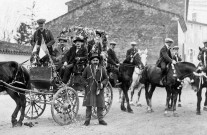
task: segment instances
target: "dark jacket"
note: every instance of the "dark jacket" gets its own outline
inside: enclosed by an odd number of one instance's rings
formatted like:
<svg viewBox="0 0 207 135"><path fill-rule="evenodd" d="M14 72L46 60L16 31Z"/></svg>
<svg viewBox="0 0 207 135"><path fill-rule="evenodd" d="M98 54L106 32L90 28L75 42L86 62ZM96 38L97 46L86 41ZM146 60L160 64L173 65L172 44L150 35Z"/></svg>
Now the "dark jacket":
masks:
<svg viewBox="0 0 207 135"><path fill-rule="evenodd" d="M130 58L137 52L139 51L135 48L136 49L130 48L132 49L127 50L126 57L126 59Z"/></svg>
<svg viewBox="0 0 207 135"><path fill-rule="evenodd" d="M119 63L119 61L115 53L115 51L114 51L110 48L109 50L108 48L107 55L108 53L108 58L107 62L110 64L115 65Z"/></svg>
<svg viewBox="0 0 207 135"><path fill-rule="evenodd" d="M83 77L86 81L87 83L86 87L85 94L83 102L83 106L90 106L99 107L103 107L105 106L104 89L101 89L99 94L97 95L96 96L97 86L97 82L101 82L103 84L104 88L108 82L108 77L105 68L104 68L101 66L98 67L98 70L94 71L94 69L93 65L88 65L83 72L82 78ZM96 72L95 74L93 73Z"/></svg>
<svg viewBox="0 0 207 135"><path fill-rule="evenodd" d="M42 32L38 29L39 30L35 31L34 35L33 35L31 40L31 44L34 48L34 46L37 42L37 45L41 45L42 41L42 36L43 36L45 43L46 44L50 54L52 54L52 46L55 42L54 38L50 30L46 29L45 28Z"/></svg>
<svg viewBox="0 0 207 135"><path fill-rule="evenodd" d="M172 59L176 61L177 62L178 62L182 61L181 57L177 54L175 56L174 54Z"/></svg>
<svg viewBox="0 0 207 135"><path fill-rule="evenodd" d="M86 63L87 61L87 54L88 56L87 49L86 48L82 46L78 51L76 54L76 52L77 48L76 50L76 46L72 46L68 52L67 52L65 57L66 61L68 64L72 64L76 63L76 62L75 58L78 57L80 57L80 62Z"/></svg>
<svg viewBox="0 0 207 135"><path fill-rule="evenodd" d="M158 67L161 67L161 64L164 63L166 65L170 63L172 63L172 57L170 49L169 50L165 44L161 49L160 51L160 55L158 60L156 64L157 64Z"/></svg>

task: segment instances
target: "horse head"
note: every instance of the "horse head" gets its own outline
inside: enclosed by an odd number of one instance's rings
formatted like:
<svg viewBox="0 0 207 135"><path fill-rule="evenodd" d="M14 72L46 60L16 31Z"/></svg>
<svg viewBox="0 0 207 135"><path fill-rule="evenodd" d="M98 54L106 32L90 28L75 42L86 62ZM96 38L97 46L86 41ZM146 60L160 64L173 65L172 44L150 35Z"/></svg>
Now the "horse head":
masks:
<svg viewBox="0 0 207 135"><path fill-rule="evenodd" d="M144 65L138 52L134 54L132 63L136 66L138 66L140 69L144 69Z"/></svg>
<svg viewBox="0 0 207 135"><path fill-rule="evenodd" d="M201 64L205 67L207 67L207 49L201 48L199 46L199 50L198 59L203 63Z"/></svg>
<svg viewBox="0 0 207 135"><path fill-rule="evenodd" d="M176 71L178 79L181 80L183 80L185 78L189 78L190 80L189 82L193 90L197 91L199 88L199 78L201 75L195 71L197 71L197 70L196 66L192 63L186 62L178 62L180 63L176 63L175 66Z"/></svg>
<svg viewBox="0 0 207 135"><path fill-rule="evenodd" d="M147 61L148 53L147 55L148 51L147 49L143 50L138 49L138 52L141 58L141 60L144 66L146 66L147 62Z"/></svg>

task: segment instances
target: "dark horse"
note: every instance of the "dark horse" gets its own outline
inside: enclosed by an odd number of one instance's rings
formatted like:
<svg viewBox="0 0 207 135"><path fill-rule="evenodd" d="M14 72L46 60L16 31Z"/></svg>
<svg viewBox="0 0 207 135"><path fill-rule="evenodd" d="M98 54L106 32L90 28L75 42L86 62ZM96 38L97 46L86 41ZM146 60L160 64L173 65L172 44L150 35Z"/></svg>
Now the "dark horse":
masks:
<svg viewBox="0 0 207 135"><path fill-rule="evenodd" d="M134 70L135 66L136 66L141 69L145 68L144 67L143 62L142 64L141 59L138 53L136 53L133 58L133 62L131 63L130 64L130 59L126 59L123 63L123 64L120 65L119 70L118 79L121 83L120 87L123 91L124 96L121 98L123 98L121 104L121 110L126 111L125 105L124 104L126 98L127 107L127 111L129 112L133 112L133 111L130 106L129 102L128 91L132 81L132 77Z"/></svg>
<svg viewBox="0 0 207 135"><path fill-rule="evenodd" d="M178 91L177 87L180 85L180 81L177 80L182 80L187 77L189 77L191 80L195 78L194 72L196 71L196 67L194 64L187 62L179 62L174 65L174 69L172 65L169 66L167 74L167 81L165 85L160 85L161 73L161 69L155 66L147 66L144 70L142 74L141 83L144 83L145 87L146 100L147 102L148 108L148 112L152 112L152 106L151 99L154 91L156 87L165 87L167 92L166 107L166 114L169 106L169 102L172 96L173 96L173 102L172 109L174 112L175 115L176 113L175 114L176 107L176 103L177 99ZM192 81L191 83L192 89L197 89L198 87L198 82L196 81ZM177 77L173 76L175 72L176 70L176 73ZM149 91L149 86L151 86Z"/></svg>
<svg viewBox="0 0 207 135"><path fill-rule="evenodd" d="M8 88L2 81L13 86L26 89L31 89L30 80L29 74L25 67L24 67L16 62L12 61L7 61L9 62L0 62L0 81L1 79L0 86L0 92L5 91L8 93L15 102L16 103L16 107L12 115L12 120L11 118L12 126L14 127L23 125L22 124L22 122L24 118L24 114L26 105L26 100L25 93L24 91L20 91ZM20 117L18 121L16 119L19 111L21 111Z"/></svg>
<svg viewBox="0 0 207 135"><path fill-rule="evenodd" d="M207 80L206 75L202 75L202 76L199 77L199 80L196 80L200 82L199 90L197 92L197 110L196 114L200 115L201 113L200 109L201 107L202 94L202 90L203 88L207 88ZM207 72L207 50L205 49L203 49L199 47L199 51L200 51L198 55L198 59L202 62L198 65L198 69L199 67L203 73L204 72L206 74ZM207 90L205 93L205 100L203 110L207 111Z"/></svg>

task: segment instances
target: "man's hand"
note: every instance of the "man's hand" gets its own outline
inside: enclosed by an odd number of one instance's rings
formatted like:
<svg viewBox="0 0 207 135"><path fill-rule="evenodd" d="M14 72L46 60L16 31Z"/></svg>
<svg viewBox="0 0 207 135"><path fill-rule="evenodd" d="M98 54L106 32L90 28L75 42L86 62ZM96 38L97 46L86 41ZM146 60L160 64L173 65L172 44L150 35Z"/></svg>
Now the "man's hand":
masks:
<svg viewBox="0 0 207 135"><path fill-rule="evenodd" d="M75 60L79 61L80 59L80 57L76 57Z"/></svg>
<svg viewBox="0 0 207 135"><path fill-rule="evenodd" d="M64 62L63 66L66 66L67 64L67 62Z"/></svg>
<svg viewBox="0 0 207 135"><path fill-rule="evenodd" d="M118 67L121 65L119 63L115 65Z"/></svg>
<svg viewBox="0 0 207 135"><path fill-rule="evenodd" d="M171 61L173 62L171 63L176 64L176 61L174 60Z"/></svg>

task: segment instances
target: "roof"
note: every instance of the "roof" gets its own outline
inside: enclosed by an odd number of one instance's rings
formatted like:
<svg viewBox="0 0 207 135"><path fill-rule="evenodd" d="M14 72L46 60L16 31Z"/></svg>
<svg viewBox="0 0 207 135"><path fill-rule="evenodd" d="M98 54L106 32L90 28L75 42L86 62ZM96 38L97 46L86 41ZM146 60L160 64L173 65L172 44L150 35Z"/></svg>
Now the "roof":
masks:
<svg viewBox="0 0 207 135"><path fill-rule="evenodd" d="M6 42L4 41L0 41L0 53L3 54L9 54L24 55L31 55L32 49L32 47L30 46L19 45L15 43Z"/></svg>
<svg viewBox="0 0 207 135"><path fill-rule="evenodd" d="M187 31L187 27L183 17L181 15L165 10L149 5L142 2L141 2L134 0L126 0L126 1L134 3L139 5L144 6L148 8L149 8L165 13L173 15L173 16L177 16L179 18L178 20L180 24L183 31L184 32L185 32ZM71 13L75 12L75 11L80 9L97 1L98 0L88 0L88 1L81 5L80 5L77 7L58 17L46 23L46 25L51 23L61 18L62 18L67 15ZM66 5L70 3L71 1L67 2L66 1Z"/></svg>

